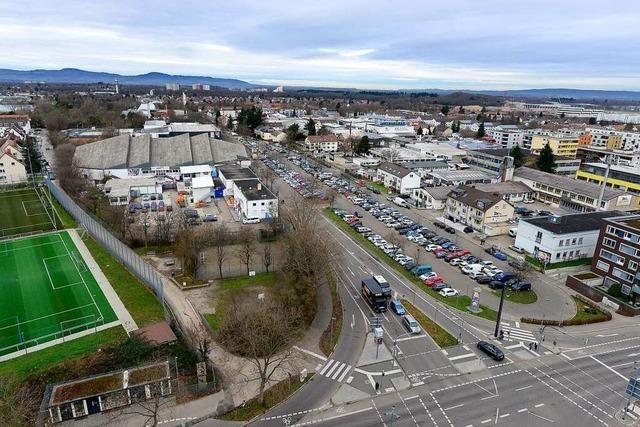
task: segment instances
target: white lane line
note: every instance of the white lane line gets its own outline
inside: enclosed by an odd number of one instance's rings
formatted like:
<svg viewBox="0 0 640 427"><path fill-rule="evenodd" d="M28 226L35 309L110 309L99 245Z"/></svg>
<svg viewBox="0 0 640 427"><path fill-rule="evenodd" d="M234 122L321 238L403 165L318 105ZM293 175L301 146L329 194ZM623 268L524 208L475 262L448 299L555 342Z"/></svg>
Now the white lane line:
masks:
<svg viewBox="0 0 640 427"><path fill-rule="evenodd" d="M325 371L336 361L332 359L324 366L324 368L320 371L320 375L324 375Z"/></svg>
<svg viewBox="0 0 640 427"><path fill-rule="evenodd" d="M454 406L453 406L443 409L446 411L452 410L458 408L462 407L465 405L463 404L459 404Z"/></svg>
<svg viewBox="0 0 640 427"><path fill-rule="evenodd" d="M496 412L494 424L497 424L499 416L499 408L496 408Z"/></svg>
<svg viewBox="0 0 640 427"><path fill-rule="evenodd" d="M544 403L539 403L541 404L537 404L533 407L537 408L541 407L545 405Z"/></svg>
<svg viewBox="0 0 640 427"><path fill-rule="evenodd" d="M481 424L485 424L490 422L493 420L489 419L484 419L486 420L483 420L482 419Z"/></svg>
<svg viewBox="0 0 640 427"><path fill-rule="evenodd" d="M341 372L346 365L346 363L342 363L338 369L335 372L331 378L333 380L335 380ZM328 374L327 377L329 376Z"/></svg>
<svg viewBox="0 0 640 427"><path fill-rule="evenodd" d="M500 418L504 418L510 416L510 413L505 413L507 414L503 414L498 417Z"/></svg>
<svg viewBox="0 0 640 427"><path fill-rule="evenodd" d="M323 356L308 350L301 348L297 346L293 346L293 348L297 350L312 356L321 360L326 361L327 359L327 358Z"/></svg>
<svg viewBox="0 0 640 427"><path fill-rule="evenodd" d="M346 369L343 371L342 375L338 378L338 382L342 382L345 377L350 371L352 367L351 365L348 365Z"/></svg>
<svg viewBox="0 0 640 427"><path fill-rule="evenodd" d="M326 374L325 376L328 378L331 376L334 371L340 364L339 360L338 362L337 360L336 362L332 367Z"/></svg>
<svg viewBox="0 0 640 427"><path fill-rule="evenodd" d="M523 408L521 409L520 409L516 412L520 413L528 411L528 408Z"/></svg>
<svg viewBox="0 0 640 427"><path fill-rule="evenodd" d="M416 335L403 338L401 338L394 341L399 342L423 338L426 338L426 335L422 334L418 335Z"/></svg>
<svg viewBox="0 0 640 427"><path fill-rule="evenodd" d="M618 372L595 357L594 356L590 356L591 360L592 359L603 366L604 367L620 377L624 380L626 381L624 382L628 381L628 378Z"/></svg>
<svg viewBox="0 0 640 427"><path fill-rule="evenodd" d="M522 387L515 390L516 392L528 389L534 387L531 385L523 387Z"/></svg>
<svg viewBox="0 0 640 427"><path fill-rule="evenodd" d="M472 352L472 353L465 354L457 356L451 357L450 356L449 360L453 361L471 357L476 357L476 354Z"/></svg>

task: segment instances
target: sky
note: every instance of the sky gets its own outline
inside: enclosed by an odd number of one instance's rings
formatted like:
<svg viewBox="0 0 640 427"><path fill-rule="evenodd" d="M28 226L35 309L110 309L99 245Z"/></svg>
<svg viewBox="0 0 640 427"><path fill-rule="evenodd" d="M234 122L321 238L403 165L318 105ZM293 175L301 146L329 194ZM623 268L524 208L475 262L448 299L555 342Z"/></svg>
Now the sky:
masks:
<svg viewBox="0 0 640 427"><path fill-rule="evenodd" d="M640 90L640 0L450 0L446 1L368 0L248 0L212 1L116 0L84 1L22 0L19 8L14 1L0 0L0 67L24 70L39 68L56 69L69 67L125 74L139 74L154 71L175 74L236 78L260 84L388 89L407 88L477 89L570 88L622 90Z"/></svg>

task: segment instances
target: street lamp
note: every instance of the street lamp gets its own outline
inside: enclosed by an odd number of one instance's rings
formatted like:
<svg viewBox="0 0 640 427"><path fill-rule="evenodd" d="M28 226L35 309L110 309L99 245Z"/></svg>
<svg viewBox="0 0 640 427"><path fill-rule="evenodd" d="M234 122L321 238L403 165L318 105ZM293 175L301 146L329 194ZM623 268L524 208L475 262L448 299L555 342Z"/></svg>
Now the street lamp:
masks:
<svg viewBox="0 0 640 427"><path fill-rule="evenodd" d="M499 308L497 316L495 328L494 333L494 337L498 338L500 326L503 307L505 295L505 292L506 284L503 284L502 286L500 298Z"/></svg>

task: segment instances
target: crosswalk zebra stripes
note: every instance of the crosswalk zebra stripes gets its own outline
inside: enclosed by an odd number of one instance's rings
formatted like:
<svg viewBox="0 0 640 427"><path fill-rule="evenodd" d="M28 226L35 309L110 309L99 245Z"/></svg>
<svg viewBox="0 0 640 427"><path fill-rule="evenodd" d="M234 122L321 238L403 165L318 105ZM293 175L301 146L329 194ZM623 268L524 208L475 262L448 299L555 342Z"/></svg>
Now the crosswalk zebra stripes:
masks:
<svg viewBox="0 0 640 427"><path fill-rule="evenodd" d="M346 363L338 361L333 359L329 359L322 367L318 373L321 375L333 380L340 382L342 382L348 374L352 370L352 366Z"/></svg>
<svg viewBox="0 0 640 427"><path fill-rule="evenodd" d="M533 332L515 327L511 327L509 323L505 322L501 322L503 333L504 331L504 340L514 342L538 342L538 339L534 336Z"/></svg>

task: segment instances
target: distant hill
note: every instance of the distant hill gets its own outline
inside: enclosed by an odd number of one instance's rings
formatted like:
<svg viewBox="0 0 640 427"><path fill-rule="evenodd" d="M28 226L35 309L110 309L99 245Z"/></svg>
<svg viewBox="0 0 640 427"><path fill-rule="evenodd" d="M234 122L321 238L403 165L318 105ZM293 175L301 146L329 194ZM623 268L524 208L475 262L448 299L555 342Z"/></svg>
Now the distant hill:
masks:
<svg viewBox="0 0 640 427"><path fill-rule="evenodd" d="M58 70L45 70L41 69L24 71L7 69L0 69L0 82L21 82L30 81L52 83L79 83L83 84L103 82L110 83L117 79L120 84L150 85L163 86L168 83L177 83L183 85L191 85L196 83L207 84L213 86L236 89L241 88L252 88L257 86L241 80L235 79L218 78L203 76L193 76L173 75L155 72L138 75L122 75L113 73L95 72L71 68L65 68Z"/></svg>
<svg viewBox="0 0 640 427"><path fill-rule="evenodd" d="M475 91L475 93L479 93L496 96L536 98L557 98L564 99L589 100L596 100L600 101L605 99L612 100L640 100L640 92L636 91L621 91L599 90L589 90L562 88L548 88L546 89L528 89L518 90L496 91Z"/></svg>

